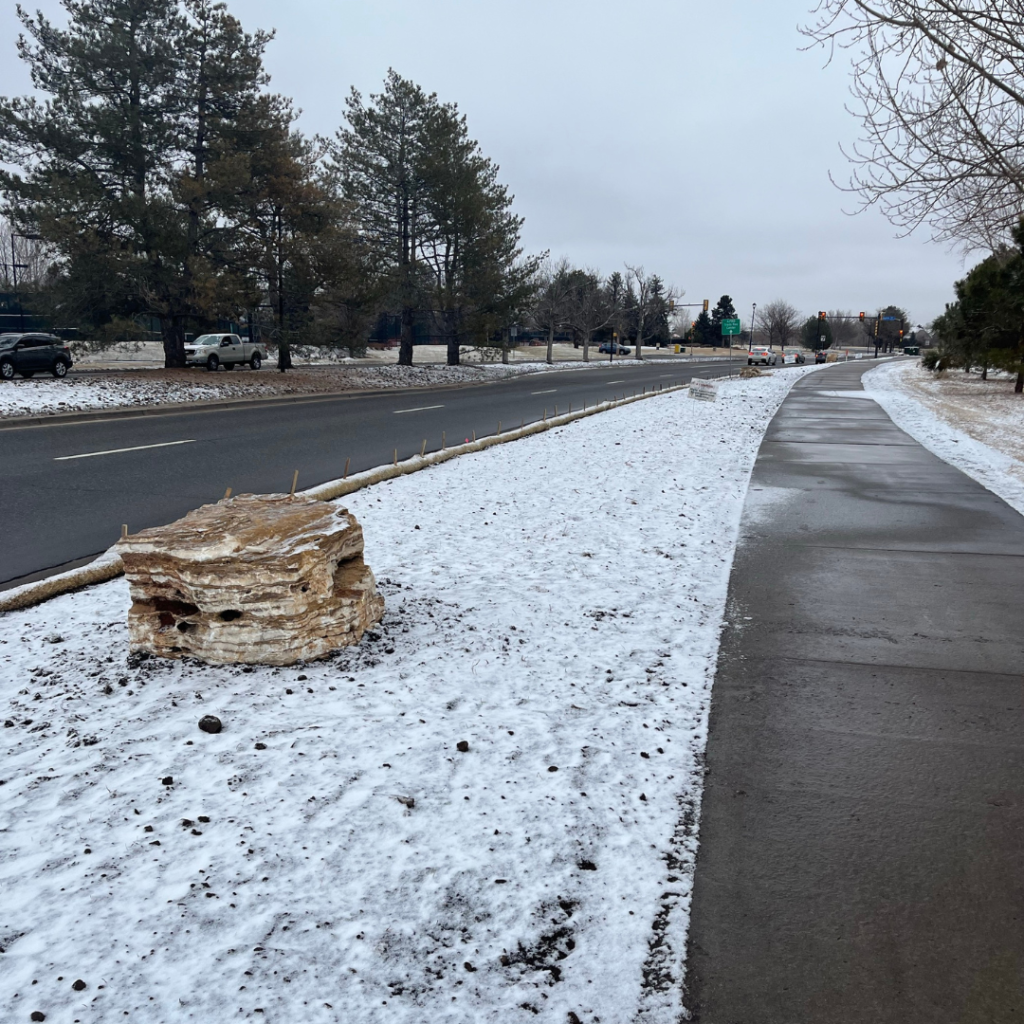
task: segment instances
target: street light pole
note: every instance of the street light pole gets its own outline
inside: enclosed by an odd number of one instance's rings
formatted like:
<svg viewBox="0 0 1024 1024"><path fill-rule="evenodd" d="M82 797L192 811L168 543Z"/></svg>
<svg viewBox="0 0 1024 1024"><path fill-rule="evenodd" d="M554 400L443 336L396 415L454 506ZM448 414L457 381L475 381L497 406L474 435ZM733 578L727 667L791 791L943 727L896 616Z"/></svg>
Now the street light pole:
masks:
<svg viewBox="0 0 1024 1024"><path fill-rule="evenodd" d="M756 313L756 302L752 304L752 315L750 331L750 338L747 351L752 350L754 334Z"/></svg>

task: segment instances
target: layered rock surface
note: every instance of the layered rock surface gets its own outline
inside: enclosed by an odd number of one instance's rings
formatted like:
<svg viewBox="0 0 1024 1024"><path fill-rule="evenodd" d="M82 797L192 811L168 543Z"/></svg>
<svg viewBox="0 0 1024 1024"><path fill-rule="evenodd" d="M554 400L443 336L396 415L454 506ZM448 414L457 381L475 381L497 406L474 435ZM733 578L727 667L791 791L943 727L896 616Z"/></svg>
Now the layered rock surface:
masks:
<svg viewBox="0 0 1024 1024"><path fill-rule="evenodd" d="M362 528L348 510L310 499L280 495L242 495L194 510L177 522L122 538L117 545L130 587L129 633L131 649L172 658L191 656L213 663L252 663L282 665L319 658L341 647L358 643L365 629L381 619L384 609L371 569L364 564Z"/></svg>

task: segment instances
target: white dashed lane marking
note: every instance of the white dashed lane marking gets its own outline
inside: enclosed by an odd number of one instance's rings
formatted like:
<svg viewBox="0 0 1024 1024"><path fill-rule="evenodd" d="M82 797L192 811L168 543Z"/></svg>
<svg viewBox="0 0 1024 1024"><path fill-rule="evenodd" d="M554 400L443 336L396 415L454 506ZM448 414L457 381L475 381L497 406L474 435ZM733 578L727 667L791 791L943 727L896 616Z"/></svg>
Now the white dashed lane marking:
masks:
<svg viewBox="0 0 1024 1024"><path fill-rule="evenodd" d="M99 456L137 451L195 443L195 439L183 440L108 450L84 453L80 454L60 457L56 457L53 461L66 461Z"/></svg>

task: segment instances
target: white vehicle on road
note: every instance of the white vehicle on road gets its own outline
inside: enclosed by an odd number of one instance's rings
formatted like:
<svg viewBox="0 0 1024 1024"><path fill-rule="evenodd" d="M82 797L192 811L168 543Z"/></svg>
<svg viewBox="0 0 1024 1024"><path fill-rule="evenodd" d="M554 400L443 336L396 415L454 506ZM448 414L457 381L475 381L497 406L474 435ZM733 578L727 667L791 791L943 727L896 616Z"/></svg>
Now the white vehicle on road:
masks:
<svg viewBox="0 0 1024 1024"><path fill-rule="evenodd" d="M257 344L245 342L236 334L218 334L203 335L185 345L186 364L190 366L205 365L208 370L216 372L222 364L228 371L241 364L247 364L254 370L260 369L264 357Z"/></svg>
<svg viewBox="0 0 1024 1024"><path fill-rule="evenodd" d="M761 346L757 346L749 349L748 354L748 365L753 365L757 364L766 365L776 365L778 362L778 355L769 348Z"/></svg>

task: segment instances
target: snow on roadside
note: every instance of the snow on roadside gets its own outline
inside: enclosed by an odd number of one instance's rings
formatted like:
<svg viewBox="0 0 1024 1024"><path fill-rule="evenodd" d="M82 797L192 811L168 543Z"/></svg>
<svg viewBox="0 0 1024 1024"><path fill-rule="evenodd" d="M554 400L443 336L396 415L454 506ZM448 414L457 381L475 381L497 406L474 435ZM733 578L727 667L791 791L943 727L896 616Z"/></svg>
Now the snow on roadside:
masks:
<svg viewBox="0 0 1024 1024"><path fill-rule="evenodd" d="M600 360L590 362L536 363L524 364L476 363L454 367L426 364L412 367L386 366L307 366L288 374L273 373L268 362L258 374L245 368L233 374L223 370L214 375L198 369L186 370L115 371L85 375L74 372L63 380L44 378L0 383L0 419L100 409L125 408L217 400L271 397L363 390L438 386L501 380L525 375L588 368L607 368L607 362ZM627 358L616 363L622 369L645 364Z"/></svg>
<svg viewBox="0 0 1024 1024"><path fill-rule="evenodd" d="M382 628L332 660L287 669L227 668L126 658L127 587L122 579L0 618L0 738L0 1020L21 1021L38 1009L51 1020L97 1024L110 1021L461 1022L678 1020L709 699L738 521L764 428L802 369L720 385L717 404L697 403L678 391L352 494L345 502L365 527L366 554L388 603ZM225 722L218 736L196 729L205 713Z"/></svg>
<svg viewBox="0 0 1024 1024"><path fill-rule="evenodd" d="M984 394L952 397L944 392L943 381L922 377L926 372L916 363L898 361L885 363L865 374L862 381L865 389L879 403L895 424L939 457L953 465L999 496L1018 512L1024 513L1024 463L1016 454L1024 451L1024 403L1011 395L996 397L1009 399L993 405ZM959 427L961 425L991 439L994 444L987 444Z"/></svg>

